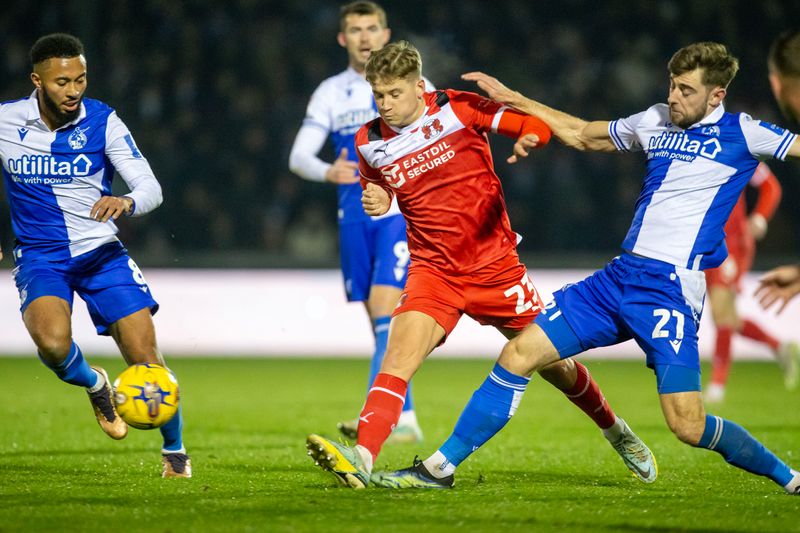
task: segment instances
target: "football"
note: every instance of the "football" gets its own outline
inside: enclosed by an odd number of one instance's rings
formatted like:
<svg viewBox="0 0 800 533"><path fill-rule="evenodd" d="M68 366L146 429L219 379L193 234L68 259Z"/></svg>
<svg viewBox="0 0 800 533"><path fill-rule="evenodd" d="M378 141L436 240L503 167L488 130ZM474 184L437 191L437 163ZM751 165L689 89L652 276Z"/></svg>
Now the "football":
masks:
<svg viewBox="0 0 800 533"><path fill-rule="evenodd" d="M117 412L128 425L140 429L153 429L161 426L168 422L177 412L179 403L179 388L177 380L170 370L160 365L151 363L143 363L130 366L121 373L114 383L114 396Z"/></svg>

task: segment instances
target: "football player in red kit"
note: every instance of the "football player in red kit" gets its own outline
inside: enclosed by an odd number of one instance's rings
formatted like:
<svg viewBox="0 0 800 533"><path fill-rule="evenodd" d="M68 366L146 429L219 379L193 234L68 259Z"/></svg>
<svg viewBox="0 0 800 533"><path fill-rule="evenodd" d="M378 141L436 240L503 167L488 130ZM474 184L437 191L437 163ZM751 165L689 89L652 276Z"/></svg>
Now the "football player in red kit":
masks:
<svg viewBox="0 0 800 533"><path fill-rule="evenodd" d="M516 251L519 236L512 231L499 178L495 175L487 134L493 131L519 140L528 148L546 144L551 134L549 128L537 118L515 112L477 94L448 90L425 93L419 52L402 40L372 54L365 70L381 117L364 125L356 136L365 213L375 216L386 212L394 196L407 222L407 238L411 259L407 284L392 318L386 355L361 413L356 447L346 446L312 434L307 439L309 454L344 485L358 489L369 485L373 463L400 415L408 381L435 347L443 343L463 313L511 338L517 335L540 313L543 303ZM442 450L452 448L475 450L515 413L530 377L514 375L498 365L473 397L468 436L454 435L429 460L417 462L402 482L411 486L445 488L453 485L455 465L441 460ZM600 390L583 365L565 359L545 368L539 373L592 418L632 472L644 482L654 482L658 473L651 451L608 406ZM373 475L371 483L381 485L381 475Z"/></svg>

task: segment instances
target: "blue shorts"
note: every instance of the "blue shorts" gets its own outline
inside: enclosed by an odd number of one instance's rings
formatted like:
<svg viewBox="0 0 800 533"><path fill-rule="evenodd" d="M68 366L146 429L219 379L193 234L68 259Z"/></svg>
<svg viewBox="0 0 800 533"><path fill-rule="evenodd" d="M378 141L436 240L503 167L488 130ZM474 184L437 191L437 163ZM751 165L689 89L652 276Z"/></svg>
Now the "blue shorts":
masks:
<svg viewBox="0 0 800 533"><path fill-rule="evenodd" d="M16 261L14 277L21 301L20 309L23 314L30 303L41 296L55 296L67 301L72 309L74 291L86 304L98 334L109 335L109 326L118 320L144 308L150 308L152 315L159 309L142 274L135 262L128 256L127 251L119 242L112 242L84 254L62 261L50 261L38 255L27 260L24 252Z"/></svg>
<svg viewBox="0 0 800 533"><path fill-rule="evenodd" d="M410 258L407 242L405 221L402 215L399 215L360 223L344 224L339 226L341 263L348 301L364 301L369 298L370 288L374 285L387 285L401 289L405 286Z"/></svg>
<svg viewBox="0 0 800 533"><path fill-rule="evenodd" d="M703 272L690 270L655 260L624 254L581 282L565 286L554 294L554 299L536 319L536 323L542 328L563 358L597 347L613 345L633 338L645 352L647 365L656 371L660 393L700 390L700 371L698 345L698 330L705 292L705 276Z"/></svg>

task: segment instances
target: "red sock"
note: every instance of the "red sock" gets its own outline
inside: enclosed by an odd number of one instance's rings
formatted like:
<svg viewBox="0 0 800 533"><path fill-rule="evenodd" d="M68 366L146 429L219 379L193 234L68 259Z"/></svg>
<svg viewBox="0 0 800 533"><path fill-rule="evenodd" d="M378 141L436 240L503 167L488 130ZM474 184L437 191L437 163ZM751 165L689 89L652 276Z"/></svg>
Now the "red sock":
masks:
<svg viewBox="0 0 800 533"><path fill-rule="evenodd" d="M598 385L593 379L585 366L576 361L575 363L577 370L577 379L574 385L569 389L563 391L567 398L584 412L602 429L606 429L612 426L615 422L616 418L614 412L607 403Z"/></svg>
<svg viewBox="0 0 800 533"><path fill-rule="evenodd" d="M408 385L408 382L398 377L383 373L378 373L368 393L365 405L359 417L357 444L367 448L375 459L379 453L382 446L393 430L401 414Z"/></svg>
<svg viewBox="0 0 800 533"><path fill-rule="evenodd" d="M718 327L714 353L712 359L712 375L711 382L723 386L726 384L729 372L731 360L731 347L732 329L727 327Z"/></svg>
<svg viewBox="0 0 800 533"><path fill-rule="evenodd" d="M780 346L780 342L774 337L765 332L760 326L750 320L744 319L742 323L742 327L739 333L743 336L768 345L773 351L777 351Z"/></svg>

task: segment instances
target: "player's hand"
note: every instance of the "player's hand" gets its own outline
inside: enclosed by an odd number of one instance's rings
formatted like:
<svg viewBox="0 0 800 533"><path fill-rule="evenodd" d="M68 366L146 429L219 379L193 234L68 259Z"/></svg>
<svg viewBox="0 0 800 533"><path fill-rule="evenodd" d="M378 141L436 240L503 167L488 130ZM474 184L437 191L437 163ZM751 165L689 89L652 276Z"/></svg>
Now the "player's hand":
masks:
<svg viewBox="0 0 800 533"><path fill-rule="evenodd" d="M755 292L756 297L763 308L768 309L775 304L780 302L780 306L777 311L778 314L782 312L790 300L800 292L800 265L786 265L773 269L760 278L758 287Z"/></svg>
<svg viewBox="0 0 800 533"><path fill-rule="evenodd" d="M747 222L749 231L755 240L760 241L766 236L768 225L766 219L761 215L757 213L753 213L748 218Z"/></svg>
<svg viewBox="0 0 800 533"><path fill-rule="evenodd" d="M357 173L358 166L355 162L348 160L348 150L343 148L338 157L325 173L325 177L326 181L337 184L348 184L357 183L359 180Z"/></svg>
<svg viewBox="0 0 800 533"><path fill-rule="evenodd" d="M132 199L124 196L117 197L115 196L103 196L94 204L90 212L91 218L105 224L110 219L116 220L123 214L130 214L134 203Z"/></svg>
<svg viewBox="0 0 800 533"><path fill-rule="evenodd" d="M506 159L508 163L513 164L517 162L522 158L528 157L530 150L539 145L539 137L535 134L526 134L517 139L513 148L513 155Z"/></svg>
<svg viewBox="0 0 800 533"><path fill-rule="evenodd" d="M385 214L389 209L391 205L391 200L389 194L381 187L373 183L367 183L366 187L362 193L362 205L366 214L373 216L377 216Z"/></svg>
<svg viewBox="0 0 800 533"><path fill-rule="evenodd" d="M524 100L524 96L518 92L509 88L495 78L481 72L471 72L461 75L462 79L476 82L479 88L485 92L489 98L505 105L517 108Z"/></svg>

